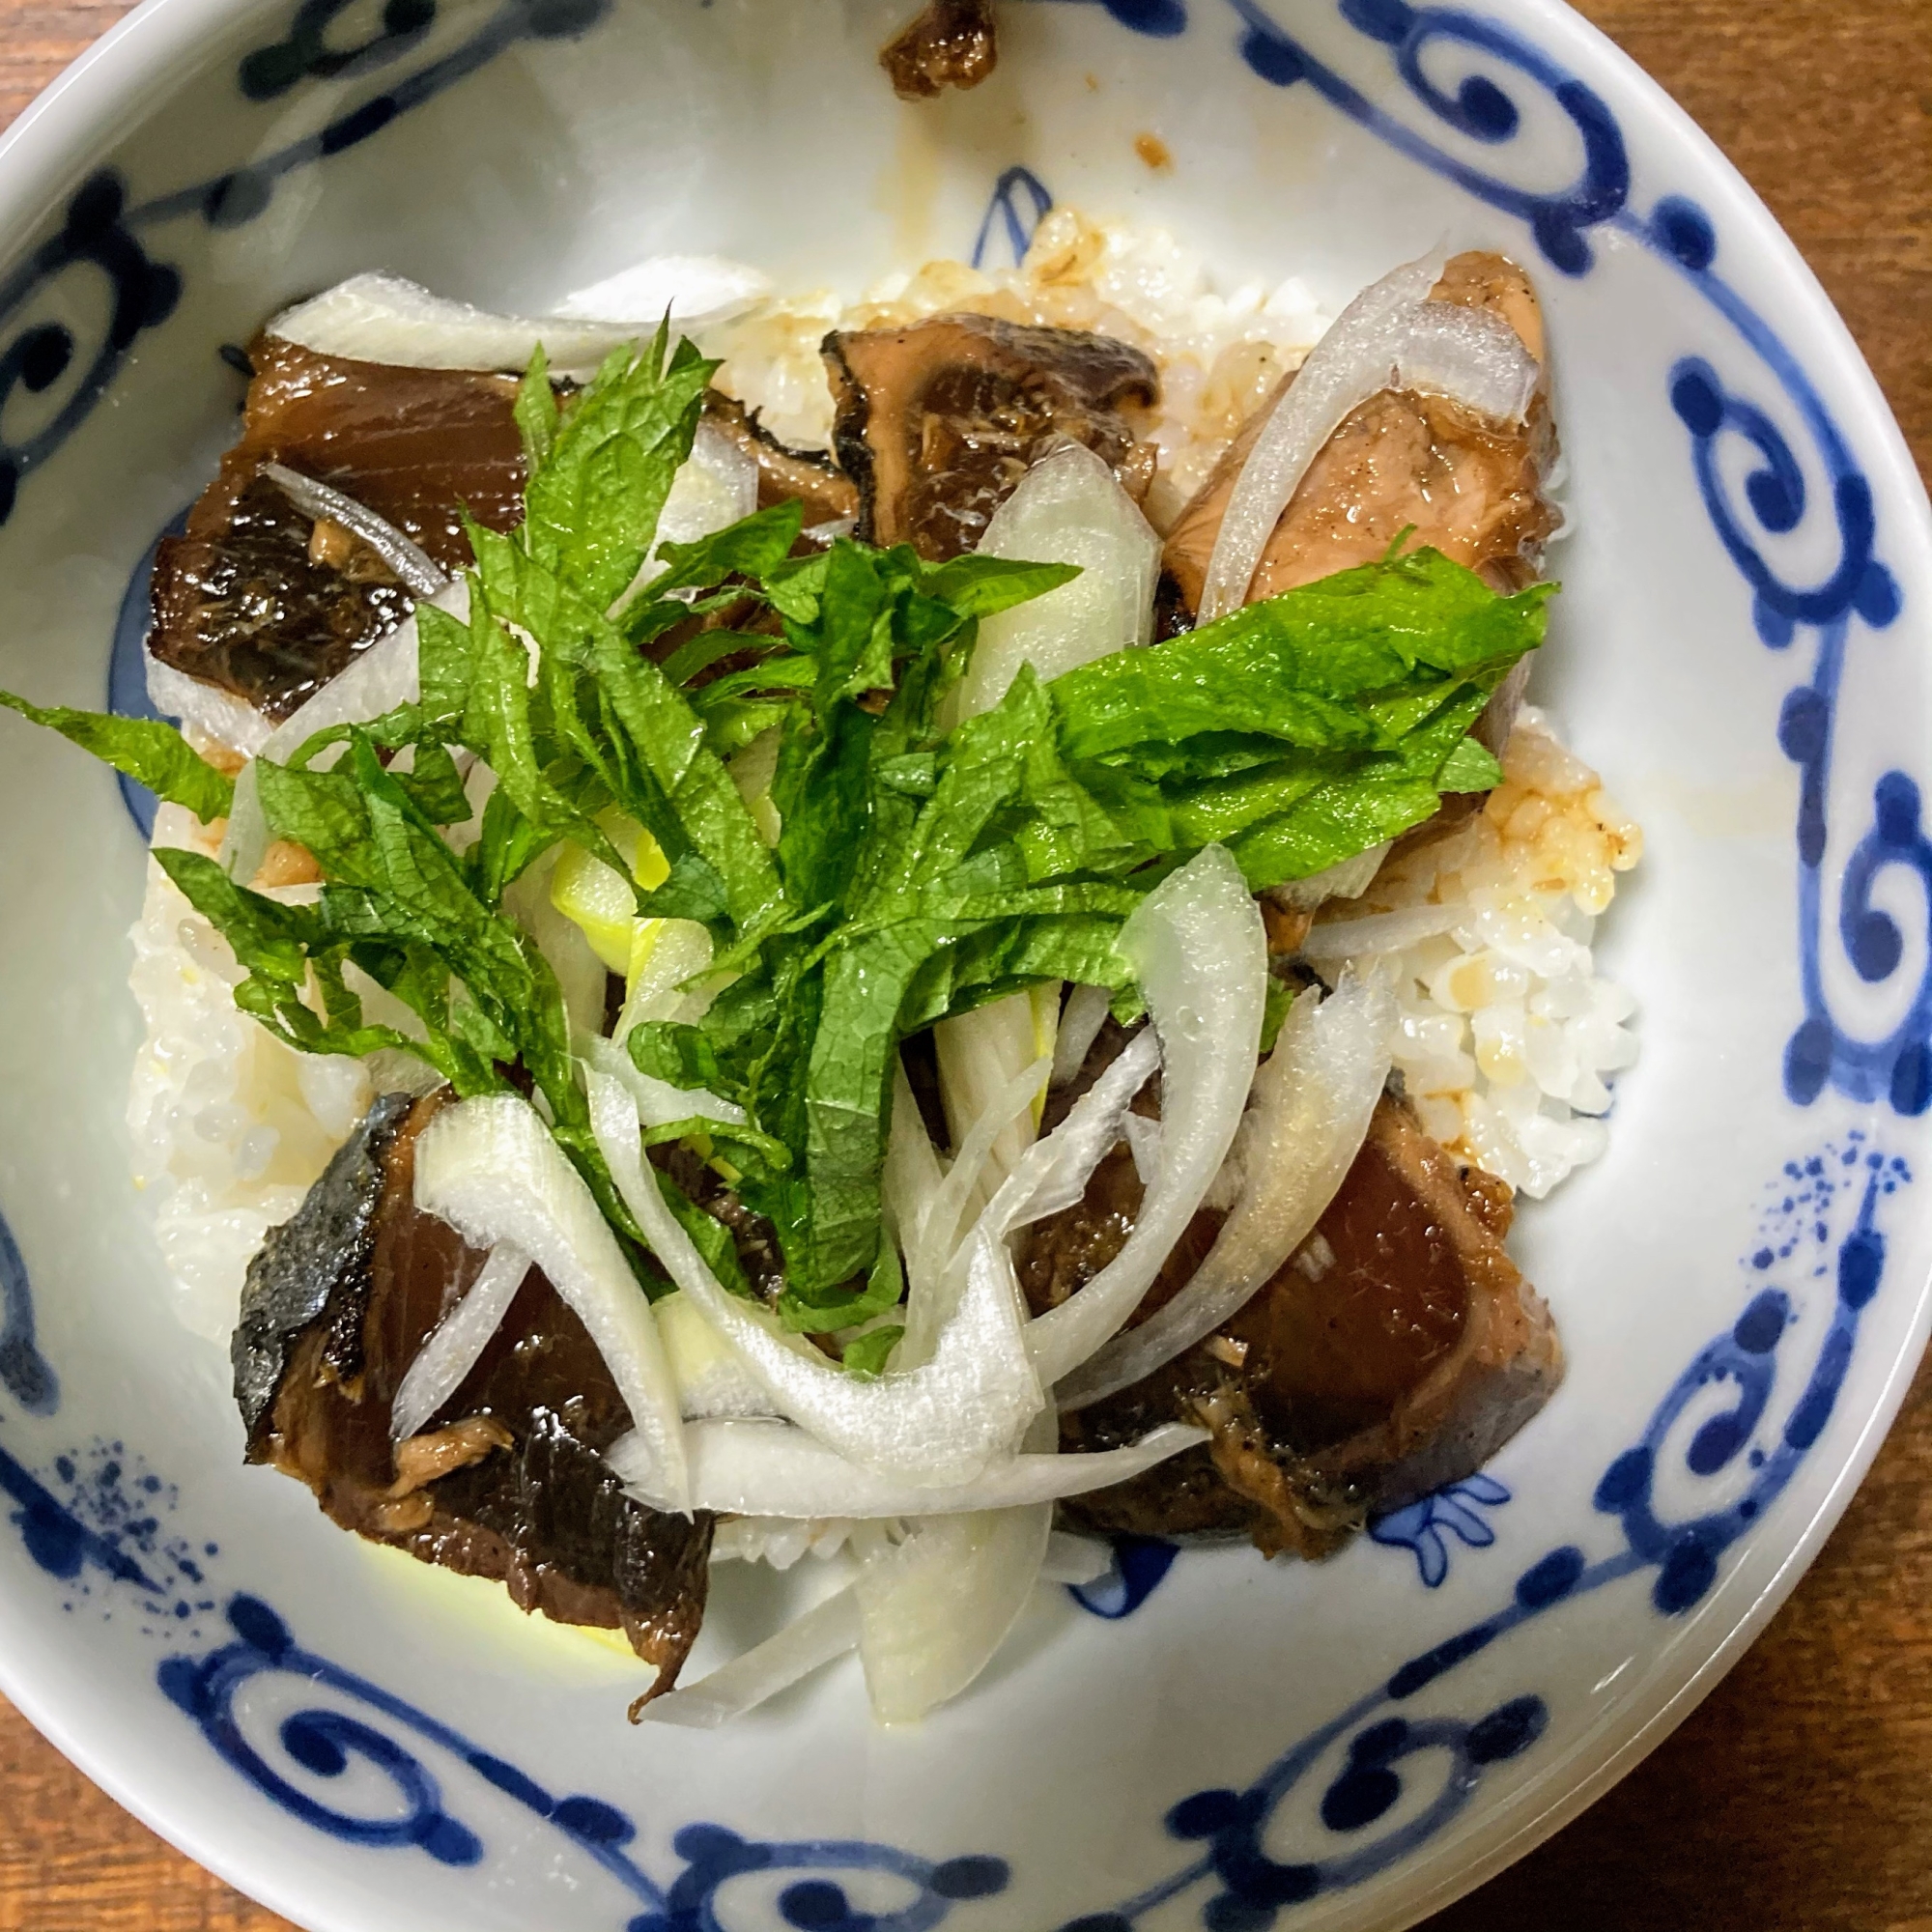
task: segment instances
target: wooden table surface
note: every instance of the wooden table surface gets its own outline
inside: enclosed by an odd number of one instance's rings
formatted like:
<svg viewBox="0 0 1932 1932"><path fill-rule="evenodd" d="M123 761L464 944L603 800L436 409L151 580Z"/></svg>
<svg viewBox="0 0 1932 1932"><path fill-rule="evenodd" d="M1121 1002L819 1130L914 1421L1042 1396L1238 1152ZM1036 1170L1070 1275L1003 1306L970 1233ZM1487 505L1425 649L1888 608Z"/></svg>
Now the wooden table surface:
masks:
<svg viewBox="0 0 1932 1932"><path fill-rule="evenodd" d="M1616 1791L1526 1861L1431 1922L1431 1932L1932 1932L1932 1371L1922 1374L1875 1468L1817 1564L1761 1640L1698 1712ZM1900 418L1923 473L1932 474L1932 0L1581 0L1586 12L1671 91L1736 161L1788 228L1851 324ZM98 1792L16 1715L0 1703L0 1932L287 1932L286 1923L188 1863ZM0 0L0 126L126 10L117 0Z"/></svg>

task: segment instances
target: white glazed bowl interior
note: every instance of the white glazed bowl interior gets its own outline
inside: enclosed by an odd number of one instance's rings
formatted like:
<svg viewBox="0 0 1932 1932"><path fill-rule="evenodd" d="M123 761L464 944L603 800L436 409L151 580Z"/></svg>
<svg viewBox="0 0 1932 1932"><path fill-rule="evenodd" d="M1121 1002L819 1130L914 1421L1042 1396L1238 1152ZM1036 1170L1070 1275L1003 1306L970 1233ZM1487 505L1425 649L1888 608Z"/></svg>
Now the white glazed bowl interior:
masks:
<svg viewBox="0 0 1932 1932"><path fill-rule="evenodd" d="M523 313L660 250L742 256L787 287L862 287L935 254L1009 260L1039 196L1170 229L1233 283L1302 274L1331 311L1366 281L1439 243L1500 247L1532 270L1547 304L1575 530L1556 556L1565 590L1533 691L1647 829L1649 852L1603 928L1601 958L1641 1000L1642 1062L1622 1080L1607 1157L1519 1221L1518 1253L1557 1312L1570 1378L1479 1488L1315 1568L1189 1550L1132 1615L1102 1621L1058 1596L971 1695L912 1731L874 1730L850 1662L722 1734L630 1728L636 1668L581 1638L531 1628L485 1592L376 1556L329 1527L298 1486L243 1467L224 1357L175 1323L121 1122L139 1020L124 984L144 851L112 779L51 737L0 719L0 1092L1 1414L0 1666L9 1693L95 1776L177 1844L314 1928L922 1932L1402 1925L1478 1880L1586 1803L1690 1707L1788 1591L1869 1461L1923 1343L1931 1222L1916 1205L1927 1161L1927 686L1921 637L1932 545L1923 493L1868 373L1792 247L1708 143L1603 39L1550 0L1490 0L1479 16L1378 0L1018 0L1003 10L1004 63L981 90L913 108L894 101L873 57L904 9L873 0L150 0L0 146L0 683L46 701L99 705L129 572L232 437L242 384L219 355L287 299L370 267Z"/></svg>

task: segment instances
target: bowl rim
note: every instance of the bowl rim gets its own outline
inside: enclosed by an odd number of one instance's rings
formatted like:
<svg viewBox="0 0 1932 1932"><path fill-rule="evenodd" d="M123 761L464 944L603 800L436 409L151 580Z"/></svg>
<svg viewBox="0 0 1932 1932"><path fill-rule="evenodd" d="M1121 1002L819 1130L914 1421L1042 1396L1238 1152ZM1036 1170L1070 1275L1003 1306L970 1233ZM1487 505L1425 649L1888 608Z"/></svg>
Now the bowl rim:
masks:
<svg viewBox="0 0 1932 1932"><path fill-rule="evenodd" d="M1640 1699L1577 1741L1577 1753L1605 1733L1622 1735L1589 1770L1546 1796L1540 1779L1458 1841L1453 1862L1391 1917L1382 1917L1373 1890L1351 1909L1339 1900L1328 1921L1338 1932L1400 1932L1477 1889L1560 1831L1636 1767L1695 1711L1786 1603L1843 1516L1897 1417L1932 1335L1932 1265L1927 1265L1902 1343L1848 1453L1773 1576L1690 1672L1647 1708ZM1742 250L1788 290L1825 344L1876 500L1903 526L1903 540L1932 554L1932 499L1899 425L1859 344L1804 255L1738 167L1656 78L1566 0L1483 0L1483 10L1519 26L1647 118L1697 164L1700 196L1720 202L1727 247ZM103 131L166 90L197 44L250 15L271 14L276 0L143 0L75 58L0 135L0 234L15 248L98 155ZM270 1837L207 1833L169 1803L167 1791L125 1777L113 1754L74 1730L58 1694L46 1693L8 1648L0 1650L0 1691L96 1785L170 1845L239 1890L298 1923L319 1926L313 1885L280 1865Z"/></svg>

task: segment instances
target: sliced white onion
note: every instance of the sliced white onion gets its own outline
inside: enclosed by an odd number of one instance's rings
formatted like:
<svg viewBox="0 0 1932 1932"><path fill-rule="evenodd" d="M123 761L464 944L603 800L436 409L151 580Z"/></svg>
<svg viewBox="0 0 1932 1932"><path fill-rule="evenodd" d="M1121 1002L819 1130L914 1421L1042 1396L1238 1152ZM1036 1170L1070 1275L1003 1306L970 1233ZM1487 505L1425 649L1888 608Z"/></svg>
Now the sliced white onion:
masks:
<svg viewBox="0 0 1932 1932"><path fill-rule="evenodd" d="M1082 444L1068 440L1035 464L995 512L978 548L980 555L1077 565L1082 575L1045 595L981 621L973 656L956 699L958 718L972 718L999 703L1023 664L1031 663L1044 681L1126 646L1146 644L1151 637L1153 592L1159 565L1160 539L1104 461Z"/></svg>
<svg viewBox="0 0 1932 1932"><path fill-rule="evenodd" d="M296 505L312 519L331 521L360 538L377 553L414 596L421 598L435 596L449 581L447 574L403 531L348 495L276 462L265 463L262 472L277 484Z"/></svg>
<svg viewBox="0 0 1932 1932"><path fill-rule="evenodd" d="M743 1715L857 1646L862 1622L853 1587L848 1585L750 1650L731 1660L699 1681L653 1698L639 1713L641 1721L711 1730Z"/></svg>
<svg viewBox="0 0 1932 1932"><path fill-rule="evenodd" d="M1474 411L1507 424L1523 420L1541 376L1541 367L1511 325L1493 312L1445 300L1424 300L1403 321L1397 367L1400 386L1450 396Z"/></svg>
<svg viewBox="0 0 1932 1932"><path fill-rule="evenodd" d="M1123 1122L1128 1148L1135 1166L1137 1176L1144 1187L1151 1186L1157 1177L1160 1159L1161 1124L1159 1121L1129 1112Z"/></svg>
<svg viewBox="0 0 1932 1932"><path fill-rule="evenodd" d="M714 945L704 925L691 920L666 919L659 923L651 949L630 979L625 1003L612 1037L621 1044L636 1025L644 1021L696 1022L709 1006L709 992L686 984L710 966Z"/></svg>
<svg viewBox="0 0 1932 1932"><path fill-rule="evenodd" d="M705 1420L687 1425L691 1507L760 1518L874 1520L1023 1507L1090 1492L1133 1478L1206 1438L1205 1430L1178 1423L1163 1425L1131 1445L1108 1451L1060 1454L1024 1452L993 1461L969 1482L945 1488L924 1487L856 1463L795 1426L752 1420ZM648 1451L628 1435L611 1445L605 1459L634 1495L656 1509L669 1507Z"/></svg>
<svg viewBox="0 0 1932 1932"><path fill-rule="evenodd" d="M657 542L689 543L724 528L756 511L759 474L754 456L710 422L699 422L690 458L676 472L657 524Z"/></svg>
<svg viewBox="0 0 1932 1932"><path fill-rule="evenodd" d="M1517 662L1496 688L1470 733L1499 759L1503 756L1524 699L1532 669L1532 655L1525 655ZM1552 542L1568 531L1557 531L1548 541Z"/></svg>
<svg viewBox="0 0 1932 1932"><path fill-rule="evenodd" d="M935 1308L932 1297L944 1289L941 1269L925 1265L924 1226L946 1179L946 1170L932 1144L900 1059L895 1066L891 1120L881 1187L885 1223L901 1244L908 1279L905 1321L907 1332L895 1350L900 1367L910 1367L928 1358L952 1303Z"/></svg>
<svg viewBox="0 0 1932 1932"><path fill-rule="evenodd" d="M1060 1017L1050 1087L1062 1087L1076 1077L1108 1016L1113 996L1109 988L1094 985L1075 985L1069 992Z"/></svg>
<svg viewBox="0 0 1932 1932"><path fill-rule="evenodd" d="M862 1639L861 1593L849 1584L769 1637L698 1681L653 1700L641 1713L642 1719L695 1728L715 1728L749 1712L818 1668L854 1649ZM1112 1567L1112 1553L1104 1544L1053 1531L1037 1570L1039 1582L1079 1586L1100 1579ZM759 1532L753 1553L768 1562L775 1559L764 1550L772 1532L789 1532L784 1548L794 1562L811 1541L811 1526L794 1523L752 1524L741 1519L719 1525L720 1542L748 1527ZM836 1548L843 1548L852 1524L838 1523L831 1539ZM945 1519L923 1520L922 1534ZM724 1556L744 1555L745 1550L733 1546ZM937 1555L937 1542L924 1554Z"/></svg>
<svg viewBox="0 0 1932 1932"><path fill-rule="evenodd" d="M783 1573L807 1556L826 1562L844 1553L859 1524L854 1520L842 1518L806 1520L725 1516L716 1525L710 1561L760 1563ZM1042 1583L1080 1586L1098 1580L1115 1567L1112 1547L1102 1539L1056 1530L1050 1537L1038 1577ZM661 1316L666 1303L655 1305Z"/></svg>
<svg viewBox="0 0 1932 1932"><path fill-rule="evenodd" d="M950 724L977 716L1000 702L1023 665L1031 664L1043 680L1151 638L1153 589L1159 567L1160 541L1106 463L1083 445L1068 440L1035 464L993 516L977 551L985 556L1076 565L1081 575L1049 594L981 621L970 667L949 705ZM955 1147L972 1122L981 1117L997 1090L1040 1053L1052 1054L1059 1014L1058 983L1003 1000L940 1024L934 1032L942 1093ZM1040 1113L1037 1104L1031 1120L1015 1119L995 1144L985 1186L964 1206L976 1210L1014 1167L1033 1138Z"/></svg>
<svg viewBox="0 0 1932 1932"><path fill-rule="evenodd" d="M717 1520L711 1552L712 1564L733 1561L763 1564L783 1573L807 1556L824 1562L843 1554L857 1524L848 1519L800 1520L727 1516Z"/></svg>
<svg viewBox="0 0 1932 1932"><path fill-rule="evenodd" d="M932 1194L918 1223L915 1253L909 1255L910 1272L922 1285L942 1273L957 1246L961 1222L992 1194L1032 1139L1030 1110L1044 1088L1051 1064L1043 1056L1022 1064L1017 1073L1005 1074L1005 1064L1020 1046L1031 1046L1032 1019L1022 1012L1029 1037L1024 1040L952 1036L955 1056L980 1049L980 1076L1006 1076L981 1098L980 1112L957 1138L957 1151L942 1181ZM910 1326L902 1362L909 1367L924 1359L937 1333L913 1335ZM1004 1001L949 1024L961 1029L985 1014L996 1015L984 1032L1005 1027L998 1010L1010 1003ZM972 1092L981 1083L976 1078L956 1082ZM1025 1008L1027 995L1012 996Z"/></svg>
<svg viewBox="0 0 1932 1932"><path fill-rule="evenodd" d="M776 1418L778 1413L764 1390L689 1297L680 1290L655 1302L652 1311L673 1380L677 1386L681 1414L686 1421L724 1418Z"/></svg>
<svg viewBox="0 0 1932 1932"><path fill-rule="evenodd" d="M1186 1286L1149 1320L1118 1337L1061 1383L1056 1396L1064 1408L1077 1408L1133 1383L1232 1318L1288 1261L1328 1207L1367 1135L1371 1115L1387 1078L1396 1014L1393 997L1381 980L1350 978L1325 1001L1312 989L1299 996L1283 1025L1275 1049L1258 1077L1236 1152L1242 1168L1242 1188L1207 1259Z"/></svg>
<svg viewBox="0 0 1932 1932"><path fill-rule="evenodd" d="M501 1323L530 1267L529 1257L512 1244L500 1243L493 1248L469 1291L422 1345L400 1383L392 1405L391 1435L399 1442L417 1434L464 1381Z"/></svg>
<svg viewBox="0 0 1932 1932"><path fill-rule="evenodd" d="M578 1043L582 1054L598 1071L618 1081L631 1094L644 1127L656 1127L694 1118L715 1121L722 1124L743 1126L747 1119L744 1109L702 1089L683 1090L640 1071L623 1047L596 1033L581 1034Z"/></svg>
<svg viewBox="0 0 1932 1932"><path fill-rule="evenodd" d="M1468 916L1466 906L1426 905L1312 926L1302 945L1300 954L1314 964L1332 963L1400 950L1451 929Z"/></svg>
<svg viewBox="0 0 1932 1932"><path fill-rule="evenodd" d="M1114 1566L1113 1552L1109 1545L1096 1539L1057 1531L1051 1537L1039 1575L1042 1582L1078 1587L1096 1581L1108 1575Z"/></svg>
<svg viewBox="0 0 1932 1932"><path fill-rule="evenodd" d="M415 1150L415 1201L418 1208L447 1222L473 1246L491 1248L509 1241L526 1253L585 1325L633 1418L632 1440L645 1449L669 1507L686 1508L687 1474L678 1397L646 1295L634 1277L591 1192L534 1110L518 1094L478 1096L442 1109L423 1130ZM630 1108L628 1097L611 1084L620 1105Z"/></svg>
<svg viewBox="0 0 1932 1932"><path fill-rule="evenodd" d="M1152 1027L1137 1032L1091 1088L1076 1102L1054 1132L1034 1145L987 1208L975 1232L1001 1237L1080 1202L1094 1168L1125 1132L1125 1119L1132 1100L1160 1065L1160 1042Z"/></svg>
<svg viewBox="0 0 1932 1932"><path fill-rule="evenodd" d="M560 841L508 886L503 895L502 910L530 936L557 980L573 1037L597 1030L603 1023L607 1003L608 970L592 948L583 929L554 902L551 888L555 867L565 848Z"/></svg>
<svg viewBox="0 0 1932 1932"><path fill-rule="evenodd" d="M1049 1503L1018 1508L921 1518L895 1545L874 1530L875 1546L864 1560L854 1587L861 1622L859 1651L873 1714L883 1723L915 1721L970 1687L991 1660L1031 1600L1048 1547L1054 1507Z"/></svg>
<svg viewBox="0 0 1932 1932"><path fill-rule="evenodd" d="M1321 871L1274 888L1269 895L1292 908L1312 911L1333 898L1357 898L1371 886L1391 847L1391 841L1384 841Z"/></svg>
<svg viewBox="0 0 1932 1932"><path fill-rule="evenodd" d="M1236 861L1222 846L1209 846L1151 892L1123 925L1118 950L1132 968L1159 1040L1163 1073L1161 1169L1146 1195L1134 1228L1116 1259L1063 1303L1029 1323L1026 1342L1043 1382L1055 1384L1104 1344L1131 1316L1194 1215L1229 1153L1253 1080L1265 1001L1268 958L1263 920Z"/></svg>
<svg viewBox="0 0 1932 1932"><path fill-rule="evenodd" d="M554 372L590 374L614 348L652 335L669 308L674 321L693 326L720 318L702 305L713 297L700 274L681 293L667 273L656 278L645 271L684 258L660 258L580 293L569 302L574 313L535 319L497 314L439 296L402 277L381 272L358 274L270 320L266 332L324 355L398 366L522 373L540 342ZM594 299L605 312L592 317L582 304Z"/></svg>
<svg viewBox="0 0 1932 1932"><path fill-rule="evenodd" d="M665 1205L654 1173L641 1158L635 1104L616 1081L587 1069L593 1131L619 1188L659 1259L787 1417L852 1461L916 1487L966 1484L1015 1441L1044 1402L1024 1344L1009 1256L1004 1280L995 1265L969 1265L957 1306L942 1330L928 1363L862 1381L834 1365L801 1337L785 1334L764 1311L726 1293Z"/></svg>
<svg viewBox="0 0 1932 1932"><path fill-rule="evenodd" d="M1540 367L1512 328L1498 317L1428 298L1442 270L1438 255L1399 269L1356 297L1316 347L1280 395L1252 446L1228 500L1205 579L1199 619L1206 624L1242 606L1273 530L1316 456L1355 408L1391 385L1436 389L1500 420L1520 419L1540 378Z"/></svg>
<svg viewBox="0 0 1932 1932"><path fill-rule="evenodd" d="M770 277L754 268L716 256L665 255L648 258L571 294L556 305L555 316L569 320L647 322L652 327L668 312L674 323L688 329L723 322L754 306L771 292Z"/></svg>

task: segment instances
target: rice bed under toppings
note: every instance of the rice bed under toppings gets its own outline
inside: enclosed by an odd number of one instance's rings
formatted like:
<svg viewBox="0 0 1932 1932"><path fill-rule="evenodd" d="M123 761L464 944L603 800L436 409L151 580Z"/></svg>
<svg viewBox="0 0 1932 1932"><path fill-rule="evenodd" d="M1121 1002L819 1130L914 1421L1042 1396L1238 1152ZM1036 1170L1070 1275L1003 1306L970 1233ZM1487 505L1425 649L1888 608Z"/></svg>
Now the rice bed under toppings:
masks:
<svg viewBox="0 0 1932 1932"><path fill-rule="evenodd" d="M141 913L129 935L134 952L130 984L147 1025L131 1076L128 1117L133 1145L135 1179L156 1216L157 1240L176 1287L178 1314L189 1330L225 1346L234 1327L246 1266L270 1231L290 1218L374 1097L370 1070L357 1060L298 1054L234 1005L233 990L244 976L230 946L152 861ZM156 820L155 843L213 851L191 815L179 806L162 806ZM301 888L270 891L271 897L296 897Z"/></svg>
<svg viewBox="0 0 1932 1932"><path fill-rule="evenodd" d="M1359 899L1329 902L1310 940L1323 958L1380 957L1395 977L1402 1027L1393 1060L1424 1127L1435 1139L1537 1200L1605 1148L1610 1077L1635 1062L1634 1001L1626 989L1596 973L1591 948L1596 920L1611 902L1617 878L1642 857L1641 830L1606 795L1596 773L1565 748L1545 714L1524 707L1503 753L1504 782L1461 825L1396 851ZM1373 928L1360 954L1341 951L1351 923L1386 915L1420 914L1441 908L1447 929L1378 953Z"/></svg>

